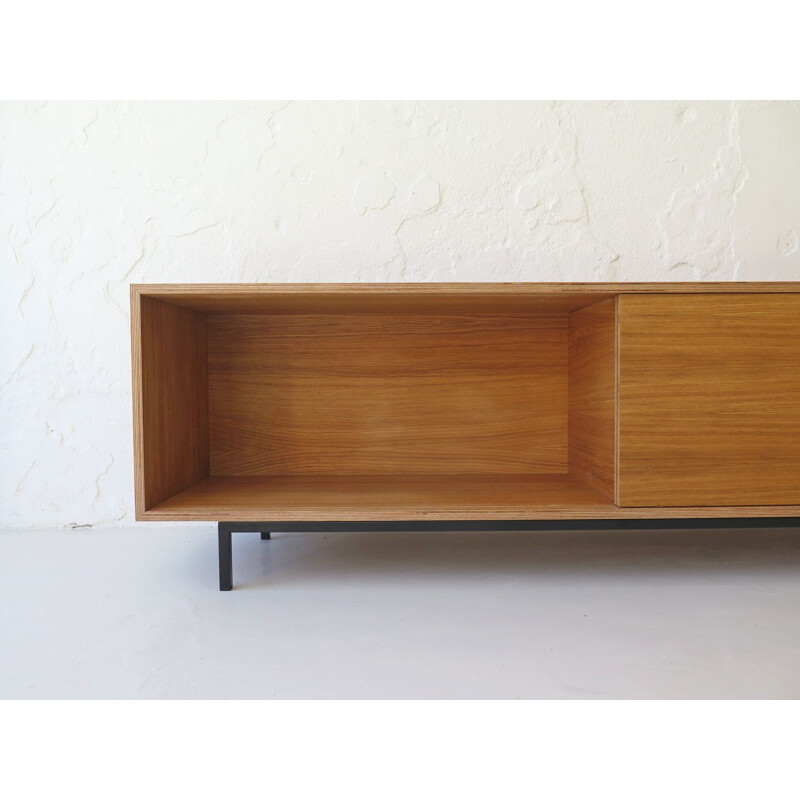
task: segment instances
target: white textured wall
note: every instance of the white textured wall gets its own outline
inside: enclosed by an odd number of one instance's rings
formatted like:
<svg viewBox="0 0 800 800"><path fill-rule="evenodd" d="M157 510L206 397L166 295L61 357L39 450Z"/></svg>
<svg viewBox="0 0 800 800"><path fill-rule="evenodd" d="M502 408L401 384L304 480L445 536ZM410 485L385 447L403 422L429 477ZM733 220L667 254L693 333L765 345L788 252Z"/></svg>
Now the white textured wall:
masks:
<svg viewBox="0 0 800 800"><path fill-rule="evenodd" d="M0 526L100 525L130 522L133 508L128 295L129 282L358 281L800 280L800 103L291 102L181 103L0 104Z"/></svg>

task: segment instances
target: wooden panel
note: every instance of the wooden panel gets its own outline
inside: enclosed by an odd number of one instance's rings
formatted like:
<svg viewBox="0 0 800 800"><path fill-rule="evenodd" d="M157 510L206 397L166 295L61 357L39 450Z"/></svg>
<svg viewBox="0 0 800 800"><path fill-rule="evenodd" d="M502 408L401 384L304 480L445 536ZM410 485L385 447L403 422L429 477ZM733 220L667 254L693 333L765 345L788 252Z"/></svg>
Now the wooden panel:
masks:
<svg viewBox="0 0 800 800"><path fill-rule="evenodd" d="M731 294L715 296L620 297L620 342L619 503L626 506L747 505L800 504L800 294L760 295Z"/></svg>
<svg viewBox="0 0 800 800"><path fill-rule="evenodd" d="M772 506L668 508L622 508L567 474L521 476L362 476L214 477L204 480L142 515L146 520L190 520L282 522L297 521L465 520L616 519L800 516L800 507Z"/></svg>
<svg viewBox="0 0 800 800"><path fill-rule="evenodd" d="M579 293L537 294L491 290L485 292L433 291L410 291L404 287L388 291L384 286L371 291L344 289L318 285L300 292L284 291L259 291L245 292L223 291L170 293L162 296L170 302L206 312L229 314L261 314L278 315L323 314L347 315L358 314L378 314L487 315L561 314L588 305L610 295L585 292Z"/></svg>
<svg viewBox="0 0 800 800"><path fill-rule="evenodd" d="M154 511L161 518L231 520L383 520L496 518L501 519L514 514L524 516L540 509L546 513L578 507L601 508L610 504L608 500L566 474L521 476L517 475L383 476L326 476L212 477L171 498Z"/></svg>
<svg viewBox="0 0 800 800"><path fill-rule="evenodd" d="M205 315L149 298L132 295L135 476L137 515L208 476L208 396Z"/></svg>
<svg viewBox="0 0 800 800"><path fill-rule="evenodd" d="M664 293L775 292L800 291L800 283L686 283L658 283L471 283L297 284L144 284L131 287L135 292L206 312L233 314L312 314L397 313L466 314L544 314L566 313L610 298L620 293Z"/></svg>
<svg viewBox="0 0 800 800"><path fill-rule="evenodd" d="M569 473L611 499L615 496L616 443L616 299L610 299L569 314Z"/></svg>
<svg viewBox="0 0 800 800"><path fill-rule="evenodd" d="M567 467L567 316L547 317L370 316L209 316L209 364L211 475L522 473L565 472Z"/></svg>

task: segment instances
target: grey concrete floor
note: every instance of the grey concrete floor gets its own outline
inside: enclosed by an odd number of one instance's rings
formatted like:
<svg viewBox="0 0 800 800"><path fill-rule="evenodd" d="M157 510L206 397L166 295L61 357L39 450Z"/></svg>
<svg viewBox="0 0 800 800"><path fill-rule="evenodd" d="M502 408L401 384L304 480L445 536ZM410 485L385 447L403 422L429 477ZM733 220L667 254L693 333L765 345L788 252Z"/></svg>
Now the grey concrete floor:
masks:
<svg viewBox="0 0 800 800"><path fill-rule="evenodd" d="M278 534L264 543L257 534L234 534L234 592L217 591L216 531L213 527L142 528L132 529L0 532L0 698L800 698L800 530L535 533Z"/></svg>

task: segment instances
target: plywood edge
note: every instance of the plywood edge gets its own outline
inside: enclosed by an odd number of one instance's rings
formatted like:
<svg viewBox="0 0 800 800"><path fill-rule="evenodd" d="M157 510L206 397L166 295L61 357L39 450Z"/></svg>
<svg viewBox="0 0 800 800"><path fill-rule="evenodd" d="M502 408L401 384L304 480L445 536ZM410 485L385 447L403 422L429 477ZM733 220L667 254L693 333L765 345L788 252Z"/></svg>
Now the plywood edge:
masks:
<svg viewBox="0 0 800 800"><path fill-rule="evenodd" d="M621 506L620 495L620 408L620 364L621 328L621 296L617 295L615 299L615 404L614 479L614 501L617 506Z"/></svg>
<svg viewBox="0 0 800 800"><path fill-rule="evenodd" d="M775 292L790 292L793 285L785 283L730 283L723 284L633 283L395 283L223 284L138 284L133 287L142 296L208 313L241 314L358 314L362 313L526 316L568 313L623 294L643 294Z"/></svg>
<svg viewBox="0 0 800 800"><path fill-rule="evenodd" d="M380 513L363 511L356 508L332 511L318 510L278 512L274 509L265 507L257 512L245 515L229 511L215 513L205 510L176 512L156 507L136 516L138 521L233 522L237 521L290 522L423 521L428 520L447 521L560 520L705 519L722 518L797 518L797 525L800 529L800 507L779 506L761 507L718 507L622 508L610 505L584 506L567 509L537 509L509 512L499 508L491 513L466 513L457 509L422 512L408 512L398 509Z"/></svg>
<svg viewBox="0 0 800 800"><path fill-rule="evenodd" d="M760 292L780 293L790 291L796 285L785 283L731 283L722 284L634 283L393 283L225 284L136 284L135 289L143 296L209 313L244 314L357 314L362 313L530 316L551 313L569 313L621 294L673 294L690 292L694 294Z"/></svg>
<svg viewBox="0 0 800 800"><path fill-rule="evenodd" d="M593 282L503 282L361 283L234 283L194 284L131 284L131 292L155 297L186 294L208 295L221 294L313 294L330 292L359 294L390 293L431 294L443 293L480 294L513 294L517 293L542 294L596 293L603 294L634 293L685 293L800 292L800 282L729 282L630 282L599 283Z"/></svg>
<svg viewBox="0 0 800 800"><path fill-rule="evenodd" d="M140 520L145 518L144 466L142 376L141 325L141 293L138 286L131 285L130 290L131 353L132 389L134 465L135 519Z"/></svg>

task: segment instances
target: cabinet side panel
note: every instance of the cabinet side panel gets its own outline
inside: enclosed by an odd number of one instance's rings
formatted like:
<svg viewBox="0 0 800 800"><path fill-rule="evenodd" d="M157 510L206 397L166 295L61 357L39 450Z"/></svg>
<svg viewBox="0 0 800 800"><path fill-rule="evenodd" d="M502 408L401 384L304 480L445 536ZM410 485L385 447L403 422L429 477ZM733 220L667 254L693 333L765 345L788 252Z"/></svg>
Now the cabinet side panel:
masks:
<svg viewBox="0 0 800 800"><path fill-rule="evenodd" d="M229 316L209 315L209 368L212 476L300 475L392 475L565 473L567 469L567 315L507 317L372 315Z"/></svg>
<svg viewBox="0 0 800 800"><path fill-rule="evenodd" d="M620 296L620 351L619 494L621 506L795 505L800 503L800 294L765 295L729 295Z"/></svg>
<svg viewBox="0 0 800 800"><path fill-rule="evenodd" d="M616 442L616 297L573 312L569 316L569 417L568 422L570 474L611 499L615 498Z"/></svg>
<svg viewBox="0 0 800 800"><path fill-rule="evenodd" d="M143 296L139 298L138 348L136 344L137 331L134 326L134 372L137 515L154 506L209 475L207 347L206 319L204 314Z"/></svg>

